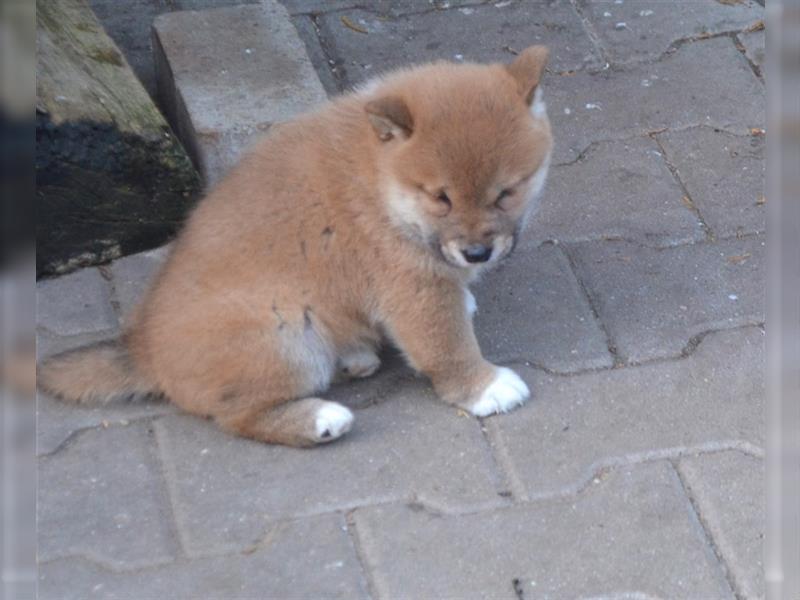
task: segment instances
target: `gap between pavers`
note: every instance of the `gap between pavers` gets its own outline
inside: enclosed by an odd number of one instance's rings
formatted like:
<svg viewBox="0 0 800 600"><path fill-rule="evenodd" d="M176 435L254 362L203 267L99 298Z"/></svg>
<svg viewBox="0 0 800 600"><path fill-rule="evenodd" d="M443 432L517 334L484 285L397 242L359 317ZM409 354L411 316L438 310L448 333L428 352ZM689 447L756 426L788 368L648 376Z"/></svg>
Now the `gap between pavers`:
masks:
<svg viewBox="0 0 800 600"><path fill-rule="evenodd" d="M344 520L340 515L327 515L278 525L272 528L260 543L234 554L189 560L179 560L170 564L133 572L111 572L80 558L58 559L39 566L39 591L41 600L82 600L97 596L108 598L168 598L176 600L195 600L199 598L223 598L227 600L261 598L330 598L369 599Z"/></svg>
<svg viewBox="0 0 800 600"><path fill-rule="evenodd" d="M694 517L675 470L666 461L615 470L596 485L576 497L513 506L479 514L463 515L442 515L410 504L360 508L353 513L356 530L378 597L404 597L512 598L527 597L617 597L636 596L674 598L702 597L733 598L723 572Z"/></svg>
<svg viewBox="0 0 800 600"><path fill-rule="evenodd" d="M693 353L686 358L638 366L561 376L525 369L518 370L532 390L532 399L524 406L504 417L487 419L485 423L499 464L504 468L517 498L532 499L575 494L606 468L667 458L677 458L688 453L740 448L758 455L764 448L764 331L757 326L708 334Z"/></svg>

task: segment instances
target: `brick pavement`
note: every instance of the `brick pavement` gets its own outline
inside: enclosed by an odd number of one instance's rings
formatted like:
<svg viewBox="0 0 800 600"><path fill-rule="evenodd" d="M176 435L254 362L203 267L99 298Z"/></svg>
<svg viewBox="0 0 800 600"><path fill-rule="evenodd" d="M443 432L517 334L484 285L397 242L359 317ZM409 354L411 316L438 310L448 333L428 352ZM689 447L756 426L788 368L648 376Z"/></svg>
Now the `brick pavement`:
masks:
<svg viewBox="0 0 800 600"><path fill-rule="evenodd" d="M510 414L477 421L435 401L429 385L388 350L382 369L369 380L335 386L329 396L356 409L355 429L335 444L311 450L271 447L231 437L158 401L88 409L63 406L40 394L38 406L40 596L44 598L612 598L763 598L760 546L764 529L763 485L764 153L763 6L751 0L666 3L635 1L284 0L284 5L328 94L336 93L392 66L429 59L506 60L527 43L549 43L554 57L544 86L558 147L540 215L510 260L476 286L476 329L486 356L514 367L533 389L533 401ZM115 335L165 253L155 250L37 284L39 355ZM153 82L142 36L156 14L178 9L230 6L236 2L128 0L117 14L106 0L92 2L145 81Z"/></svg>

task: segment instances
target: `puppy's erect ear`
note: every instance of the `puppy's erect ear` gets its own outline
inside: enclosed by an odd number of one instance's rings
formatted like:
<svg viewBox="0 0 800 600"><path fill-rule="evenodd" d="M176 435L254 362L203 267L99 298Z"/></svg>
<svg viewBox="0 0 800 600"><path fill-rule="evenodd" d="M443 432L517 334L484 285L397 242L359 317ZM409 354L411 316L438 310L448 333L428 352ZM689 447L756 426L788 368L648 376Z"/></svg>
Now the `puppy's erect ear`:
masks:
<svg viewBox="0 0 800 600"><path fill-rule="evenodd" d="M519 90L525 101L529 105L532 103L535 91L547 62L549 54L549 50L544 46L537 45L529 47L522 51L516 59L511 63L505 66L506 69L517 82Z"/></svg>
<svg viewBox="0 0 800 600"><path fill-rule="evenodd" d="M409 138L413 130L413 120L410 112L404 100L397 96L387 96L369 102L364 106L371 124L379 138L383 141L388 141L394 138L403 139Z"/></svg>

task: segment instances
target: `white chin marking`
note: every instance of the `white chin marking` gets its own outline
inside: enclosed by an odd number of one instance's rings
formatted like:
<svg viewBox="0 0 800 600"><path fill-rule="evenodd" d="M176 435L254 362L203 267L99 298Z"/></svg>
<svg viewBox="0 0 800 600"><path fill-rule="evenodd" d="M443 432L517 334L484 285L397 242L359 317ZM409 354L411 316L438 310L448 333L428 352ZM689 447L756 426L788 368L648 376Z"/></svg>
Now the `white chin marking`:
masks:
<svg viewBox="0 0 800 600"><path fill-rule="evenodd" d="M347 408L335 402L328 402L318 409L315 414L315 429L316 437L318 442L328 442L337 439L349 431L352 425L354 417L351 411Z"/></svg>
<svg viewBox="0 0 800 600"><path fill-rule="evenodd" d="M513 371L504 367L497 367L495 378L483 392L480 398L469 408L474 416L483 417L493 414L507 412L524 403L530 397L530 392L524 381Z"/></svg>
<svg viewBox="0 0 800 600"><path fill-rule="evenodd" d="M464 299L467 313L471 318L477 311L477 304L476 300L474 296L469 289L465 288L464 291Z"/></svg>
<svg viewBox="0 0 800 600"><path fill-rule="evenodd" d="M458 242L451 241L441 247L444 255L450 258L450 261L460 267L469 267L470 265L463 256L459 249Z"/></svg>

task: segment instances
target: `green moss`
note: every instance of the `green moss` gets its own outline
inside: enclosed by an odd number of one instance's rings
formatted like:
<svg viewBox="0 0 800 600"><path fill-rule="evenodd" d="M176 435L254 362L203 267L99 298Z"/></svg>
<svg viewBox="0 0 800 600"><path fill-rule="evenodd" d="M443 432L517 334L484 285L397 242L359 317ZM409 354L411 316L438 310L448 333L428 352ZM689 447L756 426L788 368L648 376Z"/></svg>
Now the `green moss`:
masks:
<svg viewBox="0 0 800 600"><path fill-rule="evenodd" d="M120 53L113 48L102 48L94 47L88 53L88 57L97 62L104 64L109 64L115 66L123 66L123 61Z"/></svg>

